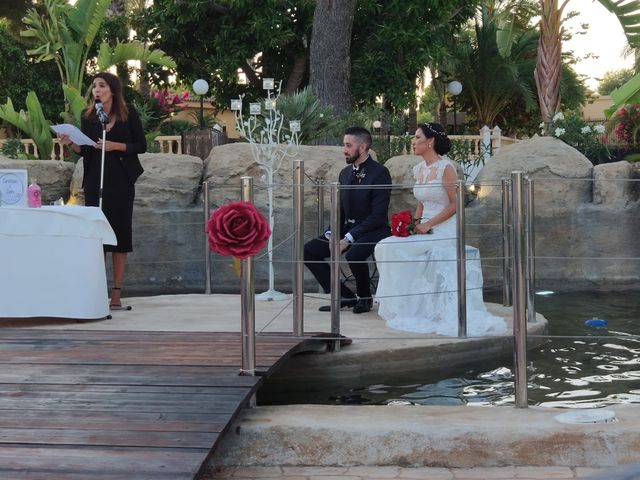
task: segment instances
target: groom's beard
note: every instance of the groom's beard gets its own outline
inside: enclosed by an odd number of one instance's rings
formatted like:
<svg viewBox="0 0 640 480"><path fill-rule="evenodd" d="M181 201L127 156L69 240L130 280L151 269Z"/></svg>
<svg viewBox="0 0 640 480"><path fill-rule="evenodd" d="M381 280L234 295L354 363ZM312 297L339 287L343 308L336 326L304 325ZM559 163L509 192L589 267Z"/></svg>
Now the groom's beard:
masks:
<svg viewBox="0 0 640 480"><path fill-rule="evenodd" d="M347 164L349 165L352 164L359 159L360 156L357 152L356 154L352 156L348 155L345 155L345 159Z"/></svg>

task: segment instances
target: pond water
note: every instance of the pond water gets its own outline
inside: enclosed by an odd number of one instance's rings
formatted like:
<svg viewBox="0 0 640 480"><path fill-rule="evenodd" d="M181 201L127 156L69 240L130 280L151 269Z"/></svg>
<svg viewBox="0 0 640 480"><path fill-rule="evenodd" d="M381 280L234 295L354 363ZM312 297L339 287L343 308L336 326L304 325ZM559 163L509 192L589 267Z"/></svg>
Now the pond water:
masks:
<svg viewBox="0 0 640 480"><path fill-rule="evenodd" d="M548 319L550 336L546 344L528 352L529 378L528 399L530 405L537 405L570 408L594 408L623 403L640 403L640 296L636 293L596 293L574 292L536 296L536 310ZM295 398L291 403L383 405L388 404L460 405L514 405L514 390L512 358L489 363L475 364L468 369L443 378L419 378L398 380L384 379L374 385L362 385L342 391L324 392L312 392ZM593 318L607 320L607 325L603 327L588 326L585 322Z"/></svg>

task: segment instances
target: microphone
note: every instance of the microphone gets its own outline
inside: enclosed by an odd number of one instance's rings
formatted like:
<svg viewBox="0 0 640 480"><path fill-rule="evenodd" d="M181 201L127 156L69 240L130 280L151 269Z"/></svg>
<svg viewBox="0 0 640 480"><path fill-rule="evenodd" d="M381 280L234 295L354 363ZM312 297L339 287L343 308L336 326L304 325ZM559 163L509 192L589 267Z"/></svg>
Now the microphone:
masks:
<svg viewBox="0 0 640 480"><path fill-rule="evenodd" d="M96 101L95 104L96 111L96 115L101 124L105 124L105 125L109 123L109 119L108 114L104 111L104 107L101 101Z"/></svg>

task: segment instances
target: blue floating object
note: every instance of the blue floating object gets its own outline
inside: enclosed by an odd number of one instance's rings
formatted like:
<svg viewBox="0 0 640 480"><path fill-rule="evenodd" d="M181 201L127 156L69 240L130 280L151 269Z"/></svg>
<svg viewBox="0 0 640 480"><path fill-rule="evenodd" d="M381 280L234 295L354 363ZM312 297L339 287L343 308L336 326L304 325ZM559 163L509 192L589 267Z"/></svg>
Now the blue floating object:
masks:
<svg viewBox="0 0 640 480"><path fill-rule="evenodd" d="M585 321L585 325L592 327L604 327L608 326L608 321L604 319L594 318Z"/></svg>

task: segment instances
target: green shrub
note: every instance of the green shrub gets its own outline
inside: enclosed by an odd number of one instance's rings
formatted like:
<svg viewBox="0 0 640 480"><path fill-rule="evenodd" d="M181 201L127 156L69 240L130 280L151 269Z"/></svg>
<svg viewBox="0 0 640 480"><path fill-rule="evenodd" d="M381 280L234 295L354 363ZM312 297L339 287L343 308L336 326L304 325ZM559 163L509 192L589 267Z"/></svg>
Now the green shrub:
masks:
<svg viewBox="0 0 640 480"><path fill-rule="evenodd" d="M639 162L640 160L640 153L633 153L624 157L624 160L629 162L632 163Z"/></svg>
<svg viewBox="0 0 640 480"><path fill-rule="evenodd" d="M33 155L26 153L23 144L19 138L11 138L6 140L1 149L2 154L8 158L14 159L29 160L35 160L38 158Z"/></svg>
<svg viewBox="0 0 640 480"><path fill-rule="evenodd" d="M161 135L181 135L185 131L189 130L195 127L194 123L187 120L169 120L162 123L159 128Z"/></svg>
<svg viewBox="0 0 640 480"><path fill-rule="evenodd" d="M602 125L596 125L592 126L586 123L580 114L576 112L570 112L565 116L561 111L555 114L549 127L549 133L565 142L579 151L595 164L600 163L610 157L610 153L606 144L602 142L602 137L605 132L605 127ZM543 123L540 128L544 128Z"/></svg>
<svg viewBox="0 0 640 480"><path fill-rule="evenodd" d="M1 150L3 155L9 158L14 159L19 158L19 155L22 154L24 155L24 151L23 146L19 138L11 138L6 141L3 145Z"/></svg>
<svg viewBox="0 0 640 480"><path fill-rule="evenodd" d="M19 40L12 36L4 22L0 19L0 104L4 104L10 97L16 110L26 109L26 98L29 91L36 91L42 107L45 118L50 119L55 122L60 118L60 114L64 109L64 100L57 68L54 62L44 62L36 63L30 60L26 53L27 46Z"/></svg>
<svg viewBox="0 0 640 480"><path fill-rule="evenodd" d="M162 134L158 131L148 132L145 136L147 145L147 153L160 153L160 144L154 139L158 136Z"/></svg>
<svg viewBox="0 0 640 480"><path fill-rule="evenodd" d="M451 145L451 149L447 156L459 164L463 171L465 179L466 180L475 166L484 165L484 151L475 152L475 140L452 140ZM481 146L482 149L487 147Z"/></svg>

